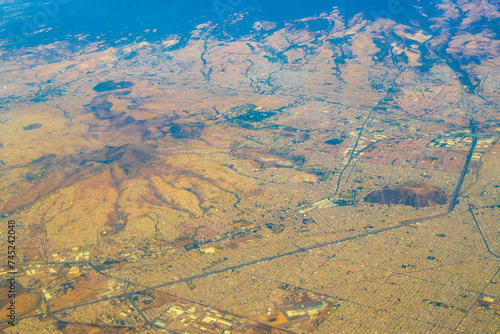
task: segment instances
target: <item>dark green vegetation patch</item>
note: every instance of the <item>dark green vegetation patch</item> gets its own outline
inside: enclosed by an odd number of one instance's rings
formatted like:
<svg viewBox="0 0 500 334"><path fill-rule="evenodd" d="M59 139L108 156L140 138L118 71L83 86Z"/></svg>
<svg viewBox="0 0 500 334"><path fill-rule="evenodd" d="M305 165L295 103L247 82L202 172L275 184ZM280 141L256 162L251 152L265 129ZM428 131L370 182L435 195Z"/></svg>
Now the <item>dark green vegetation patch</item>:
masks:
<svg viewBox="0 0 500 334"><path fill-rule="evenodd" d="M28 130L38 129L42 127L42 125L38 123L34 123L32 124L31 124L27 126L23 127L23 130L27 131Z"/></svg>
<svg viewBox="0 0 500 334"><path fill-rule="evenodd" d="M98 84L93 88L93 90L100 93L102 92L111 91L119 89L124 89L129 88L135 85L134 83L127 81L115 82L111 80L110 81L106 81Z"/></svg>
<svg viewBox="0 0 500 334"><path fill-rule="evenodd" d="M325 144L334 145L338 145L342 143L343 141L343 139L332 138L334 139L330 139L326 141L325 140Z"/></svg>
<svg viewBox="0 0 500 334"><path fill-rule="evenodd" d="M277 112L259 110L251 109L253 110L248 110L245 114L238 116L233 119L236 121L241 121L245 122L254 123L260 122L275 115L276 113Z"/></svg>

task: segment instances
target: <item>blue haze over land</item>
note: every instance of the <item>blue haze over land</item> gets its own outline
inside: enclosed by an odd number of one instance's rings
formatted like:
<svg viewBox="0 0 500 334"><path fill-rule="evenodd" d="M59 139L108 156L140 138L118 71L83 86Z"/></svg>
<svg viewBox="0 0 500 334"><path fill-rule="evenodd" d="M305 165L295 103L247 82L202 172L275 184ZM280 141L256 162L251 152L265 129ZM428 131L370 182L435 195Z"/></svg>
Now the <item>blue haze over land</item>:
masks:
<svg viewBox="0 0 500 334"><path fill-rule="evenodd" d="M210 21L219 23L219 35L224 31L224 36L237 37L250 33L254 22L261 20L272 21L278 23L277 29L281 28L286 22L331 11L336 5L347 19L362 11L368 19L388 16L393 19L401 21L408 21L409 5L400 0L382 0L319 1L287 0L268 1L260 0L187 0L183 1L157 0L144 1L140 0L47 0L45 5L38 1L30 1L16 4L14 12L11 4L0 4L0 14L4 23L0 30L0 41L11 41L3 47L35 46L66 40L77 43L75 36L88 35L87 40L91 42L98 40L113 44L120 42L126 43L145 40L152 42L159 40L170 34L178 34L186 40L190 31L198 24ZM238 13L247 13L236 24L229 22L232 15ZM32 33L39 30L43 32Z"/></svg>

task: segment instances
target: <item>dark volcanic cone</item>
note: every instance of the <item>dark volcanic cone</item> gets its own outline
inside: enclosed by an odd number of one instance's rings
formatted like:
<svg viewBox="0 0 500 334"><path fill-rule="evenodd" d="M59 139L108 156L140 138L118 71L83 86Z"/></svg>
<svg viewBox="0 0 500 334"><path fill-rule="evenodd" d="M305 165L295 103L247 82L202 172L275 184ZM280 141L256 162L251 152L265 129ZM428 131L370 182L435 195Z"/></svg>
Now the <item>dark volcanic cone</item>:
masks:
<svg viewBox="0 0 500 334"><path fill-rule="evenodd" d="M424 182L410 181L396 188L390 188L376 191L366 196L365 201L372 203L389 204L403 204L415 207L424 207L436 205L443 205L447 203L447 195L443 191L428 183Z"/></svg>

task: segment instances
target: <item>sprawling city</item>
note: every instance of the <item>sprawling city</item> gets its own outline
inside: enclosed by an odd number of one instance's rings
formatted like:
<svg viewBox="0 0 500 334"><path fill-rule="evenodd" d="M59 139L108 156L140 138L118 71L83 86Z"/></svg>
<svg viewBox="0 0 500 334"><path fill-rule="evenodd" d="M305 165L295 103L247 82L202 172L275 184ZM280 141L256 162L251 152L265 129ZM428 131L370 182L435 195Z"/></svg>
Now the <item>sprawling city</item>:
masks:
<svg viewBox="0 0 500 334"><path fill-rule="evenodd" d="M274 2L239 0L165 2L159 7L138 2L50 0L46 2L0 1L0 238L1 242L0 332L11 333L500 333L500 2L496 0L386 1Z"/></svg>

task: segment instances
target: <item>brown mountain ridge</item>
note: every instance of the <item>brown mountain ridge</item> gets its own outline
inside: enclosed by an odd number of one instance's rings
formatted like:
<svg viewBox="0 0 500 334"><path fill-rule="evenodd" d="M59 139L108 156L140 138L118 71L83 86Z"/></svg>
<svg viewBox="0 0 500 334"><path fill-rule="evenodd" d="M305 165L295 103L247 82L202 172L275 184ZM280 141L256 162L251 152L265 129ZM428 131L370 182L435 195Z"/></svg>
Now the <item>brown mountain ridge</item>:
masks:
<svg viewBox="0 0 500 334"><path fill-rule="evenodd" d="M446 193L433 185L426 182L418 181L410 181L398 187L374 191L365 197L365 201L372 203L389 204L403 204L415 207L424 207L436 205L442 205L446 204L448 199Z"/></svg>

